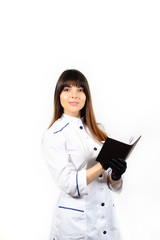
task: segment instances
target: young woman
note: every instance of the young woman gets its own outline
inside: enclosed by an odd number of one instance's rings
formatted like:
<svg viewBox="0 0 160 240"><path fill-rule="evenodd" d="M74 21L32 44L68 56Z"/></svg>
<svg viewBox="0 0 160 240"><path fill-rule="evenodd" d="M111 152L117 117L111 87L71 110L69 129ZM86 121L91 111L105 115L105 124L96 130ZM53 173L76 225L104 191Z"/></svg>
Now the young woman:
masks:
<svg viewBox="0 0 160 240"><path fill-rule="evenodd" d="M114 159L111 161L110 168L105 167L105 163L97 163L96 158L107 136L103 130L101 125L96 123L92 105L91 96L88 83L86 78L79 70L71 69L63 72L59 78L55 89L54 102L54 114L53 119L48 129L44 131L43 146L46 160L52 175L55 181L61 190L58 202L57 203L50 240L100 240L104 239L115 240L119 240L120 238L114 215L114 205L111 197L110 190L115 191L120 191L122 187L122 180L121 175L126 171L126 163L121 159Z"/></svg>

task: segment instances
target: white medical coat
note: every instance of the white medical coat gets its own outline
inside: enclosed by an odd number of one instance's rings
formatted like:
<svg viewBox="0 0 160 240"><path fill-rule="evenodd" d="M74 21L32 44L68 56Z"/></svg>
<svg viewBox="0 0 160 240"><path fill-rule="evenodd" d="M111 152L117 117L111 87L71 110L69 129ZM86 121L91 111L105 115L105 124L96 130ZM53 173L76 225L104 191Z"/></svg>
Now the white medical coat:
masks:
<svg viewBox="0 0 160 240"><path fill-rule="evenodd" d="M109 174L111 174L111 169L107 170L94 181L87 185L86 176L86 170L98 163L95 160L102 146L98 142L94 140L90 133L88 128L82 119L73 117L63 114L61 118L56 121L50 128L44 131L43 142L42 146L45 158L51 174L61 190L58 202L57 203L50 240L119 240L120 237L114 214L114 205L111 196L110 190L116 191L120 191L122 186L122 179L114 183L114 185L109 182Z"/></svg>

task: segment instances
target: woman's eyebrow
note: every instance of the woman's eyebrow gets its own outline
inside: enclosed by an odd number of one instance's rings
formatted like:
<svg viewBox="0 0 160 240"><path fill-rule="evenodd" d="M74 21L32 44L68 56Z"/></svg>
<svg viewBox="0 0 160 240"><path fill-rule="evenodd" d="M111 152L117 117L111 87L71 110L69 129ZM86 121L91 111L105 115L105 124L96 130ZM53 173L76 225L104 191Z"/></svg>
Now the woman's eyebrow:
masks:
<svg viewBox="0 0 160 240"><path fill-rule="evenodd" d="M69 84L71 85L67 84L63 87L67 87L71 88L72 87L82 88L84 87L77 85L79 86L75 86L71 84Z"/></svg>

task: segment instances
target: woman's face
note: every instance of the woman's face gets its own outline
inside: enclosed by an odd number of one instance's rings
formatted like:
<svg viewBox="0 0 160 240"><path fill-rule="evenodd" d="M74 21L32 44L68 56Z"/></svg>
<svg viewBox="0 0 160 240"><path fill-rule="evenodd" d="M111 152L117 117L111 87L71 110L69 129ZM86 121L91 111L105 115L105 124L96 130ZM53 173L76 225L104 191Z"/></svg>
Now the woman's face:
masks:
<svg viewBox="0 0 160 240"><path fill-rule="evenodd" d="M64 88L60 95L60 102L64 110L64 113L70 116L76 117L80 118L80 110L84 107L86 99L86 96L82 87L78 87L70 85L65 87Z"/></svg>

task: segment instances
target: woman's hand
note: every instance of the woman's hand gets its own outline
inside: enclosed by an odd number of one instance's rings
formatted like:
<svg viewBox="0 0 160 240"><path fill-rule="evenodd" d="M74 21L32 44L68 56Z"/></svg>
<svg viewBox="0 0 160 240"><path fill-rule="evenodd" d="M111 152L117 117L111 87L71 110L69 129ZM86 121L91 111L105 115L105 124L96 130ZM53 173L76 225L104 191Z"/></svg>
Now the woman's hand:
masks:
<svg viewBox="0 0 160 240"><path fill-rule="evenodd" d="M110 168L112 169L112 173L111 176L112 180L117 181L120 179L122 174L126 171L127 165L126 161L124 159L118 158L116 159L112 159L109 163Z"/></svg>

